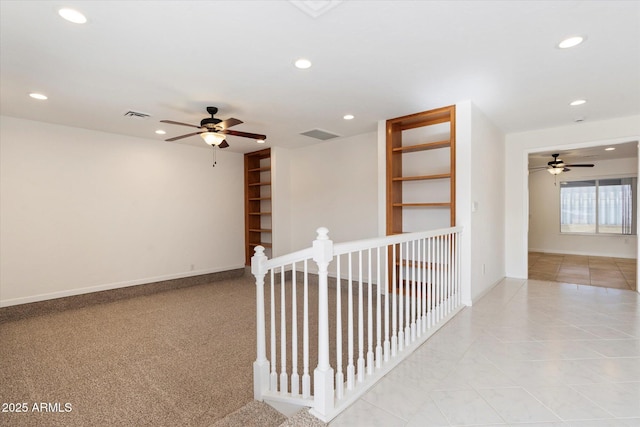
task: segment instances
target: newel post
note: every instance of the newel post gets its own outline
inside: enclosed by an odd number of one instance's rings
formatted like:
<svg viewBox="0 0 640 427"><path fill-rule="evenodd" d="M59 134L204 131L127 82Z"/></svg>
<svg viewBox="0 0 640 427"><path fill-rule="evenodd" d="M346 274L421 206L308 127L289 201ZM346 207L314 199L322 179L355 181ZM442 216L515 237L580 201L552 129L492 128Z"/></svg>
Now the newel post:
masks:
<svg viewBox="0 0 640 427"><path fill-rule="evenodd" d="M317 237L313 244L313 259L318 265L319 286L318 291L318 364L314 372L314 409L320 415L325 416L334 408L334 393L333 380L334 372L330 365L329 358L329 315L328 292L328 266L333 257L333 242L329 240L327 228L322 227L317 229Z"/></svg>
<svg viewBox="0 0 640 427"><path fill-rule="evenodd" d="M264 246L257 246L251 259L251 271L256 280L256 300L257 350L257 356L253 365L254 375L254 400L261 400L264 392L268 391L269 385L269 362L266 357L265 320L264 295L264 279L267 272L265 266L268 257L264 253Z"/></svg>

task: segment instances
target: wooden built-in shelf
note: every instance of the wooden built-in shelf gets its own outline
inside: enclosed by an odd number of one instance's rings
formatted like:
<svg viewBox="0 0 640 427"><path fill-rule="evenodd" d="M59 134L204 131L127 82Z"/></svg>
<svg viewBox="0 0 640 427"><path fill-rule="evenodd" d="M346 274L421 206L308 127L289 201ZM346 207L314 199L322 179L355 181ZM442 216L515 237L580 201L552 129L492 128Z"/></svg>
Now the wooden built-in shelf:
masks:
<svg viewBox="0 0 640 427"><path fill-rule="evenodd" d="M440 141L421 144L406 146L402 146L393 148L392 151L395 152L407 153L421 151L450 147L451 143L448 139L444 141Z"/></svg>
<svg viewBox="0 0 640 427"><path fill-rule="evenodd" d="M396 207L444 207L448 208L452 206L450 202L425 202L423 203L395 203L391 206Z"/></svg>
<svg viewBox="0 0 640 427"><path fill-rule="evenodd" d="M270 217L272 213L271 196L271 160L270 149L244 154L245 188L245 263L249 266L256 246L263 246L268 257L272 256L271 251L272 243L263 241L264 237L270 240L269 236L272 231L272 222Z"/></svg>
<svg viewBox="0 0 640 427"><path fill-rule="evenodd" d="M433 228L446 227L446 224L438 225L443 219L443 215L435 211L449 210L449 226L455 226L456 175L455 170L455 105L387 120L386 129L386 235L395 235L414 231L424 223L434 224ZM394 260L389 252L389 273L407 265L407 260L400 260L398 253ZM434 191L440 192L445 184L449 186L449 201L445 195L434 196ZM409 186L405 186L404 182L415 182ZM435 198L440 202L426 202ZM410 264L416 268L419 264Z"/></svg>
<svg viewBox="0 0 640 427"><path fill-rule="evenodd" d="M260 167L249 169L248 172L257 172L270 171L271 169L271 167L269 166L263 166L265 167Z"/></svg>
<svg viewBox="0 0 640 427"><path fill-rule="evenodd" d="M396 177L392 178L392 181L408 181L427 180L442 179L446 179L451 177L451 173L446 173L444 174L425 175L419 176L412 176Z"/></svg>

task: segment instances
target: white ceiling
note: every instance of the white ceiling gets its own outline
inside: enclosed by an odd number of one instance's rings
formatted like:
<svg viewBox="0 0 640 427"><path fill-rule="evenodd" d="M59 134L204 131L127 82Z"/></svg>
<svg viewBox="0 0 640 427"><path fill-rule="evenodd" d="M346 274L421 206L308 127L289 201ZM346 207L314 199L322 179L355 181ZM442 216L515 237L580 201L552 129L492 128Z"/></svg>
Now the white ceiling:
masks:
<svg viewBox="0 0 640 427"><path fill-rule="evenodd" d="M632 158L638 158L638 141L630 141L630 142L606 146L598 146L566 150L554 150L543 152L529 154L529 169L547 166L549 162L553 160L552 154L559 154L559 158L566 164L592 163L596 165L599 161ZM615 148L615 150L605 150L605 148Z"/></svg>
<svg viewBox="0 0 640 427"><path fill-rule="evenodd" d="M299 134L317 128L346 137L375 130L377 121L471 100L506 133L571 124L578 116L590 121L640 114L640 1L306 1L0 1L0 6L0 113L11 116L159 140L191 132L189 128L158 123L162 118L196 124L206 116L205 106L218 106L220 119L235 117L246 122L232 129L268 135L268 146L303 147L321 141ZM58 8L74 7L88 16L85 25L70 24L57 16ZM261 148L249 139L229 137L230 151L245 152ZM564 51L554 46L563 38L578 34L587 36L586 43ZM297 70L292 63L301 56L314 62L309 70ZM123 117L129 109L150 114L149 120ZM48 94L48 101L36 101L26 96L32 91ZM586 97L588 104L569 108L569 101ZM205 146L196 136L179 142ZM167 131L166 137L153 134L159 127ZM347 112L356 116L352 121L341 119Z"/></svg>

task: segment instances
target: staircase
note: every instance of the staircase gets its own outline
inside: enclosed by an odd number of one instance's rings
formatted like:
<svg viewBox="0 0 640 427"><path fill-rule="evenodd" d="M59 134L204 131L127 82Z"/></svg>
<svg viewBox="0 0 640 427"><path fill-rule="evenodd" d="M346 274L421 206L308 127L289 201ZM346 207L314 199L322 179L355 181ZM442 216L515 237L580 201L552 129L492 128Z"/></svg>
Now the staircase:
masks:
<svg viewBox="0 0 640 427"><path fill-rule="evenodd" d="M266 403L257 401L252 401L241 408L213 424L211 427L322 427L327 425L310 414L307 409L300 410L289 418L284 415Z"/></svg>

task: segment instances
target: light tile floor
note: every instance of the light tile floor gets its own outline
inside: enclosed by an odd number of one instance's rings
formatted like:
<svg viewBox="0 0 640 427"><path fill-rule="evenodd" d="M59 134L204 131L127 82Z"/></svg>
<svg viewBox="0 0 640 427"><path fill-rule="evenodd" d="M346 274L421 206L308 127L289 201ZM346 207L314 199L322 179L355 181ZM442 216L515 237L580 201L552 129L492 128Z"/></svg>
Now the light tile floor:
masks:
<svg viewBox="0 0 640 427"><path fill-rule="evenodd" d="M380 380L374 388L330 423L330 427L379 426L487 426L510 425L545 426L640 426L640 295L635 291L531 280L505 279L472 307L467 307L420 347L404 362Z"/></svg>
<svg viewBox="0 0 640 427"><path fill-rule="evenodd" d="M637 263L636 259L554 254L535 252L530 252L528 261L529 271L529 279L543 280L615 288L636 290L636 267Z"/></svg>

